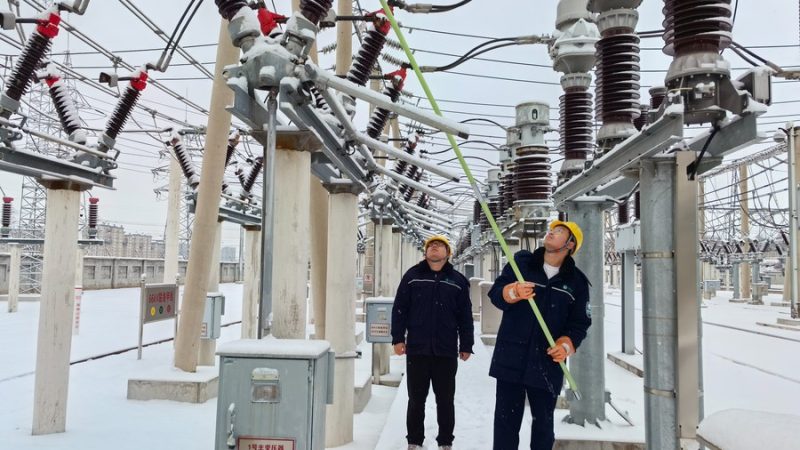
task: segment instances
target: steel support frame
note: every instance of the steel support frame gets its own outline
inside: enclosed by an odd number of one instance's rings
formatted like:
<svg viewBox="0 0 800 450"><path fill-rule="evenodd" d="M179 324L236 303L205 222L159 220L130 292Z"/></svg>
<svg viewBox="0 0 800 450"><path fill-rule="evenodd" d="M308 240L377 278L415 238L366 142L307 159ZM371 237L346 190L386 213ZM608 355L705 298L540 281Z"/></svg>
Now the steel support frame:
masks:
<svg viewBox="0 0 800 450"><path fill-rule="evenodd" d="M581 399L576 399L574 395L569 395L570 405L569 422L581 425L588 423L597 425L606 419L605 412L606 393L605 388L604 307L603 271L604 267L604 229L603 212L614 204L602 198L592 197L583 197L566 203L565 208L570 220L580 224L584 237L584 242L580 250L575 256L576 264L592 283L589 287L589 309L591 313L592 324L577 353L569 359L569 367L580 389Z"/></svg>

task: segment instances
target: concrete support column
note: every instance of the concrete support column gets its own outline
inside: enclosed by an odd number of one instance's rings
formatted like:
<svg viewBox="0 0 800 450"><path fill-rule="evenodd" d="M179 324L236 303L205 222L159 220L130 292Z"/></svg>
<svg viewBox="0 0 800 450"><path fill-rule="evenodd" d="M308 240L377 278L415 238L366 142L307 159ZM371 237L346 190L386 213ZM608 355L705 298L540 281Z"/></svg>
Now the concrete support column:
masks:
<svg viewBox="0 0 800 450"><path fill-rule="evenodd" d="M675 154L674 203L670 210L674 216L674 247L675 287L677 310L677 357L676 361L677 377L676 381L678 414L678 430L682 443L687 445L696 440L696 430L701 418L703 399L700 336L701 328L700 313L701 295L699 287L699 242L695 239L684 239L683 236L697 236L698 189L696 180L689 180L686 175L688 167L694 163L696 157L693 152L683 151Z"/></svg>
<svg viewBox="0 0 800 450"><path fill-rule="evenodd" d="M631 355L635 354L635 259L635 252L631 250L624 252L622 258L622 348L622 352Z"/></svg>
<svg viewBox="0 0 800 450"><path fill-rule="evenodd" d="M215 75L211 95L208 123L197 204L191 239L189 260L175 346L175 367L188 372L195 372L198 360L202 318L207 292L213 248L207 244L212 240L217 229L219 210L219 203L225 166L225 158L231 121L231 115L225 108L232 103L233 91L227 87L225 78L222 76L223 68L238 61L239 49L233 46L227 30L227 21L222 20L220 26L215 68Z"/></svg>
<svg viewBox="0 0 800 450"><path fill-rule="evenodd" d="M648 448L656 450L673 450L679 448L677 424L676 378L677 320L677 300L675 290L676 282L674 254L674 227L672 210L675 205L673 187L676 172L674 159L670 158L662 160L643 160L640 176L641 196L641 232L643 293L644 379L646 434Z"/></svg>
<svg viewBox="0 0 800 450"><path fill-rule="evenodd" d="M731 263L731 276L733 288L733 295L732 299L739 300L743 297L741 295L740 280L740 263L737 261Z"/></svg>
<svg viewBox="0 0 800 450"><path fill-rule="evenodd" d="M178 275L179 233L179 226L182 200L181 195L181 185L182 173L177 159L170 154L168 200L165 237L164 272L162 283L175 283Z"/></svg>
<svg viewBox="0 0 800 450"><path fill-rule="evenodd" d="M13 243L9 245L10 253L8 288L8 301L7 306L9 314L18 311L18 304L20 285L21 257L21 250L18 244Z"/></svg>
<svg viewBox="0 0 800 450"><path fill-rule="evenodd" d="M78 223L80 204L80 194L79 190L47 188L44 258L42 273L42 282L37 345L32 434L37 435L65 432L69 376L69 360L71 348L73 311L73 296L75 277L75 259L77 251Z"/></svg>
<svg viewBox="0 0 800 450"><path fill-rule="evenodd" d="M478 284L480 291L481 317L481 323L480 327L481 331L481 335L496 336L499 330L500 323L502 319L502 311L493 304L487 295L493 284L493 281L480 281Z"/></svg>
<svg viewBox="0 0 800 450"><path fill-rule="evenodd" d="M392 227L391 223L385 224L390 219L384 219L384 224L376 226L376 240L378 239L376 251L376 260L378 267L378 272L376 276L379 285L378 296L390 297L394 297L397 286L393 284L393 248Z"/></svg>
<svg viewBox="0 0 800 450"><path fill-rule="evenodd" d="M481 294L480 283L485 280L475 277L469 278L470 288L470 297L472 308L472 315L479 315L481 310Z"/></svg>
<svg viewBox="0 0 800 450"><path fill-rule="evenodd" d="M75 272L75 276L73 292L73 335L78 335L80 328L81 308L83 288L82 290L83 270L84 256L85 252L84 249L79 246L76 253Z"/></svg>
<svg viewBox="0 0 800 450"><path fill-rule="evenodd" d="M353 440L354 387L355 328L356 270L357 218L358 214L357 195L349 192L330 194L329 213L326 290L328 296L326 304L325 321L336 326L327 327L326 336L336 354L334 385L334 403L328 406L326 417L326 447L334 447L346 444Z"/></svg>
<svg viewBox="0 0 800 450"><path fill-rule="evenodd" d="M477 276L485 280L489 281L489 280L493 281L494 280L491 276L489 271L491 263L491 251L488 245L487 245L482 248L482 250L478 257L479 263L481 269Z"/></svg>
<svg viewBox="0 0 800 450"><path fill-rule="evenodd" d="M391 283L394 287L395 291L402 277L402 265L401 261L402 247L402 241L401 228L394 226L396 227L392 227L392 254Z"/></svg>
<svg viewBox="0 0 800 450"><path fill-rule="evenodd" d="M261 231L260 227L245 227L244 261L241 335L242 339L256 339L258 336L258 314L261 261L260 247Z"/></svg>
<svg viewBox="0 0 800 450"><path fill-rule="evenodd" d="M329 195L317 178L310 177L310 226L311 230L310 243L310 287L313 307L311 308L316 339L325 339L326 327L325 307L326 295L327 246Z"/></svg>
<svg viewBox="0 0 800 450"><path fill-rule="evenodd" d="M373 219L375 222L375 240L376 250L375 259L377 267L375 280L378 287L376 291L376 296L385 297L394 297L396 292L397 284L394 284L393 263L393 249L392 226L391 219L384 218L382 222L378 219ZM388 374L390 369L389 364L390 356L392 352L390 344L374 344L375 354L372 356L378 360L372 364L377 367L379 375ZM380 380L373 380L377 382Z"/></svg>
<svg viewBox="0 0 800 450"><path fill-rule="evenodd" d="M753 294L754 290L757 289L756 286L760 281L760 264L757 259L753 259L750 264L751 270L751 294ZM751 304L763 305L763 299L761 296L751 295Z"/></svg>
<svg viewBox="0 0 800 450"><path fill-rule="evenodd" d="M584 238L582 246L574 257L577 265L593 284L589 286L590 305L592 324L587 335L576 354L569 359L569 367L581 392L581 400L570 399L570 422L582 425L586 422L595 424L605 419L605 376L604 367L606 356L604 345L604 291L603 287L604 249L604 228L603 211L611 206L607 201L589 199L585 201L575 201L568 203L566 208L570 220L576 222L582 229Z"/></svg>
<svg viewBox="0 0 800 450"><path fill-rule="evenodd" d="M210 271L207 288L207 292L219 292L220 269L221 249L221 240L222 222L217 222L217 226L213 241L213 252L211 258ZM216 358L216 339L201 339L198 350L198 365L207 366L214 366Z"/></svg>
<svg viewBox="0 0 800 450"><path fill-rule="evenodd" d="M310 232L310 191L310 152L277 149L275 157L275 209L273 246L272 295L272 334L276 337L286 339L305 339L306 335L308 266L310 250L309 236Z"/></svg>

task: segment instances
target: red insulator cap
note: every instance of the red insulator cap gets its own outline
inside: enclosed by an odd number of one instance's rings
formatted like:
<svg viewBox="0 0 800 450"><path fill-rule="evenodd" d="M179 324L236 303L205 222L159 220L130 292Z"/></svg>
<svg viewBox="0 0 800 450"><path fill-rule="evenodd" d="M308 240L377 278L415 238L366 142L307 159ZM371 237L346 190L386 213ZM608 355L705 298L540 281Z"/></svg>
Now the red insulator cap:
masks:
<svg viewBox="0 0 800 450"><path fill-rule="evenodd" d="M138 91L142 91L146 88L148 76L148 74L145 70L141 70L139 74L133 78L130 82L131 87L132 87Z"/></svg>
<svg viewBox="0 0 800 450"><path fill-rule="evenodd" d="M259 21L262 34L268 36L278 25L278 23L285 21L287 17L273 12L265 8L258 8L257 13L257 17Z"/></svg>
<svg viewBox="0 0 800 450"><path fill-rule="evenodd" d="M60 15L56 12L50 12L47 18L39 20L37 26L36 31L40 34L50 39L56 37L59 31L59 25L61 20Z"/></svg>

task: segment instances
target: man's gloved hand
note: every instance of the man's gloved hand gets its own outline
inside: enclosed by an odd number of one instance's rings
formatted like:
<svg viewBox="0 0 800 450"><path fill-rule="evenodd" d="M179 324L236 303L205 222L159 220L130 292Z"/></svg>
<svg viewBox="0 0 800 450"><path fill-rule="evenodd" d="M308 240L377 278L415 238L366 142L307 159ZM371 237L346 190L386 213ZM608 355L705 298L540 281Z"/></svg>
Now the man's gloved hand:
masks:
<svg viewBox="0 0 800 450"><path fill-rule="evenodd" d="M526 300L534 296L534 283L530 282L514 282L507 285L503 288L503 298L507 303L512 304L516 303L522 300Z"/></svg>
<svg viewBox="0 0 800 450"><path fill-rule="evenodd" d="M547 354L550 355L554 362L559 363L564 361L570 356L575 353L575 348L570 338L566 336L562 336L555 341L555 345L547 350Z"/></svg>

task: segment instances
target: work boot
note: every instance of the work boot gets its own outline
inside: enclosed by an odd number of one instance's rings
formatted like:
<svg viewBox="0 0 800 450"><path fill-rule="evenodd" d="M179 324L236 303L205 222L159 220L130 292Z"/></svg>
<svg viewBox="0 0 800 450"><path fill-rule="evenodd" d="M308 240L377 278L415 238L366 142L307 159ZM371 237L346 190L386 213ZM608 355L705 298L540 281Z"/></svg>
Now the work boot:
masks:
<svg viewBox="0 0 800 450"><path fill-rule="evenodd" d="M407 450L423 450L423 447L419 445L411 444L409 444Z"/></svg>

